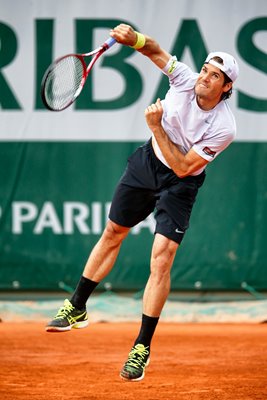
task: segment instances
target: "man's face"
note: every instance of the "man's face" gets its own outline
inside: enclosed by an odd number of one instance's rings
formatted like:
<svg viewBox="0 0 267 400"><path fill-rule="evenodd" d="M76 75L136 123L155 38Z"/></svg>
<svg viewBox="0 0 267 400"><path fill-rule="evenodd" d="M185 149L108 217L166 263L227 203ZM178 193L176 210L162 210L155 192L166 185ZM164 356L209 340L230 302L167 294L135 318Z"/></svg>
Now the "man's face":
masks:
<svg viewBox="0 0 267 400"><path fill-rule="evenodd" d="M220 69L216 67L211 64L204 64L201 70L198 78L195 85L195 92L198 97L204 100L217 103L219 102L223 93L227 91L231 88L231 83L224 85L224 77L223 73Z"/></svg>

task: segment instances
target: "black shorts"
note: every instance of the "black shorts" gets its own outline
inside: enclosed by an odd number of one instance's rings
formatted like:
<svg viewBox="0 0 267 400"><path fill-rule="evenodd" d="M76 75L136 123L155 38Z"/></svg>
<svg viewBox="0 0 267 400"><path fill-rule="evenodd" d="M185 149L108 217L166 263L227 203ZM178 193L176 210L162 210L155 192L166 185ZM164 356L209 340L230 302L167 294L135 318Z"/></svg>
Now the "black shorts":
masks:
<svg viewBox="0 0 267 400"><path fill-rule="evenodd" d="M205 177L205 171L197 176L188 176L184 178L180 178L170 169L163 164L155 155L150 138L150 140L136 150L128 159L128 163L124 173L119 182L115 191L110 209L109 218L114 222L122 226L128 227L132 227L145 219L155 210L155 218L156 222L155 233L159 233L179 244L182 240L186 231L189 226L189 221L193 205L195 201L198 190L203 184Z"/></svg>

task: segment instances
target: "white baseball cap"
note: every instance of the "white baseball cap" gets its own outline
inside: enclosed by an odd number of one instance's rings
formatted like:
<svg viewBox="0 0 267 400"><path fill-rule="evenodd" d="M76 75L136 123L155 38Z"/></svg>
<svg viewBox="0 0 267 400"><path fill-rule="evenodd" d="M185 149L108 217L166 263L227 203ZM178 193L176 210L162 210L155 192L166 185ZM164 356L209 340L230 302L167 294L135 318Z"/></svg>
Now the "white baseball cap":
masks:
<svg viewBox="0 0 267 400"><path fill-rule="evenodd" d="M227 53L223 52L213 52L208 55L208 56L205 61L205 63L209 63L220 69L222 71L234 82L237 78L238 77L239 69L237 62L234 57ZM221 64L212 59L215 57L219 57L223 60L223 64Z"/></svg>

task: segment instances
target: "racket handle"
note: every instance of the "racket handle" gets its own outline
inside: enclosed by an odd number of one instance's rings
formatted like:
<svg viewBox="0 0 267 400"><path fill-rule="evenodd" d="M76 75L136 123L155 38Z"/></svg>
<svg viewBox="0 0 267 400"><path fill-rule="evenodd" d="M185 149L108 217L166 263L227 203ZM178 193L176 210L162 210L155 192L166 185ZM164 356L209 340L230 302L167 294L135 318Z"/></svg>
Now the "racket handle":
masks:
<svg viewBox="0 0 267 400"><path fill-rule="evenodd" d="M116 42L117 41L113 38L111 37L105 41L104 45L108 46L106 47L109 48L115 44Z"/></svg>

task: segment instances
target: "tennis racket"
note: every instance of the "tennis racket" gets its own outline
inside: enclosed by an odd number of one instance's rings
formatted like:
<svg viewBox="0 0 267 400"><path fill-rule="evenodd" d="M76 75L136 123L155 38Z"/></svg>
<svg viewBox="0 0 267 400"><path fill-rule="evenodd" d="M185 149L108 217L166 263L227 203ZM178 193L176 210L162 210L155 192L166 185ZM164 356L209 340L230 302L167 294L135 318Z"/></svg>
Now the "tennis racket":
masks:
<svg viewBox="0 0 267 400"><path fill-rule="evenodd" d="M54 111L62 111L71 105L77 98L80 94L83 88L87 78L94 64L103 53L116 43L116 39L110 38L105 41L103 45L88 53L82 54L69 54L55 60L47 69L42 80L41 87L41 94L42 100L47 109ZM93 56L88 66L87 66L84 58Z"/></svg>

